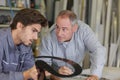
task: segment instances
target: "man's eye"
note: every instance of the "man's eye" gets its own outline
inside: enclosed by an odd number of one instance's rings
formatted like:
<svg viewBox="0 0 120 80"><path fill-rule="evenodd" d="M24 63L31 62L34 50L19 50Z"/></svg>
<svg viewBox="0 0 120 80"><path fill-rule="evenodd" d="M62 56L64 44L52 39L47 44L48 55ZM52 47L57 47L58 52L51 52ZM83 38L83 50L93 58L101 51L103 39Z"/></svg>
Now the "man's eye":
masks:
<svg viewBox="0 0 120 80"><path fill-rule="evenodd" d="M33 30L33 32L36 32L36 30Z"/></svg>
<svg viewBox="0 0 120 80"><path fill-rule="evenodd" d="M64 31L66 31L66 28L61 29Z"/></svg>
<svg viewBox="0 0 120 80"><path fill-rule="evenodd" d="M56 29L58 29L59 28L56 24Z"/></svg>

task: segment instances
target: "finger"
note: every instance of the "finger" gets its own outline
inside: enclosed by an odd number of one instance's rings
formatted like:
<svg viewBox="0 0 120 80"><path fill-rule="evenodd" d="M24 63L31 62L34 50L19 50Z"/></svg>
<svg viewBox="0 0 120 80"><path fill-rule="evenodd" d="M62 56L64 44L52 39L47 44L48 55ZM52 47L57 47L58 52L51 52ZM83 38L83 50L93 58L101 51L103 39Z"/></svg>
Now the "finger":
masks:
<svg viewBox="0 0 120 80"><path fill-rule="evenodd" d="M74 72L68 67L64 66L63 68L67 73L72 74Z"/></svg>
<svg viewBox="0 0 120 80"><path fill-rule="evenodd" d="M59 72L60 74L69 75L71 74L71 72L65 69L60 69Z"/></svg>
<svg viewBox="0 0 120 80"><path fill-rule="evenodd" d="M38 73L34 71L35 72L31 72L30 75L33 80L37 80Z"/></svg>

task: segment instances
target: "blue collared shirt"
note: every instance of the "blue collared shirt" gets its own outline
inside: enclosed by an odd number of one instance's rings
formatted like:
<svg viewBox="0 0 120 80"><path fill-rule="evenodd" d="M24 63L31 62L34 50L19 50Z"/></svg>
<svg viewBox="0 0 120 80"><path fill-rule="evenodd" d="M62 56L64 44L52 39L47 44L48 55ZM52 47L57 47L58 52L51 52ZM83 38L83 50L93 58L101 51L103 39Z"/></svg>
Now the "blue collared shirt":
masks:
<svg viewBox="0 0 120 80"><path fill-rule="evenodd" d="M40 56L53 56L65 58L72 60L78 63L81 63L83 60L85 56L85 51L88 50L89 52L91 65L90 70L91 68L91 74L97 75L97 76L101 77L103 66L104 68L105 60L105 55L106 51L105 46L104 48L96 38L93 31L91 29L88 25L80 21L78 21L78 29L74 34L72 37L72 39L68 42L64 42L62 43L58 42L55 32L55 25L53 25L51 29L49 34L43 38L41 43L40 50ZM62 66L66 64L63 63L55 60L45 59L45 61L49 63L53 62L55 65Z"/></svg>
<svg viewBox="0 0 120 80"><path fill-rule="evenodd" d="M22 72L30 68L34 65L34 59L31 47L28 47L22 44L21 44L17 46L15 46L13 41L11 33L11 29L9 28L5 29L0 29L0 79L5 80L22 80L24 79L23 76Z"/></svg>

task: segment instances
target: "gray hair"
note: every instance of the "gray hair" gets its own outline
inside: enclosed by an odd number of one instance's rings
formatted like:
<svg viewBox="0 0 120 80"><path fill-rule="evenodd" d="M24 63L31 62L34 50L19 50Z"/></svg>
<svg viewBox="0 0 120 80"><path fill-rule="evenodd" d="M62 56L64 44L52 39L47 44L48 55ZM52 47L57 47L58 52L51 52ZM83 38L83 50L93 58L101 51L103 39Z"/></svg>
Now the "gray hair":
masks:
<svg viewBox="0 0 120 80"><path fill-rule="evenodd" d="M78 20L76 14L73 12L69 10L62 10L58 15L57 17L61 17L64 18L68 17L70 20L72 24L73 27L74 25L79 23L76 21Z"/></svg>

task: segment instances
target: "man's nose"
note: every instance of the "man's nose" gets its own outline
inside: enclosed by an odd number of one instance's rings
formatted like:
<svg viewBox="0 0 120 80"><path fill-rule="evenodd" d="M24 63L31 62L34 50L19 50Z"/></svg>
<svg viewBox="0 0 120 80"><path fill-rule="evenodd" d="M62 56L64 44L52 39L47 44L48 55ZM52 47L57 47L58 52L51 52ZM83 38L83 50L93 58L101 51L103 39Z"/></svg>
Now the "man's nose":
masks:
<svg viewBox="0 0 120 80"><path fill-rule="evenodd" d="M38 38L38 34L35 34L33 37L34 40L37 40Z"/></svg>
<svg viewBox="0 0 120 80"><path fill-rule="evenodd" d="M62 35L62 30L59 30L58 32L58 36Z"/></svg>

